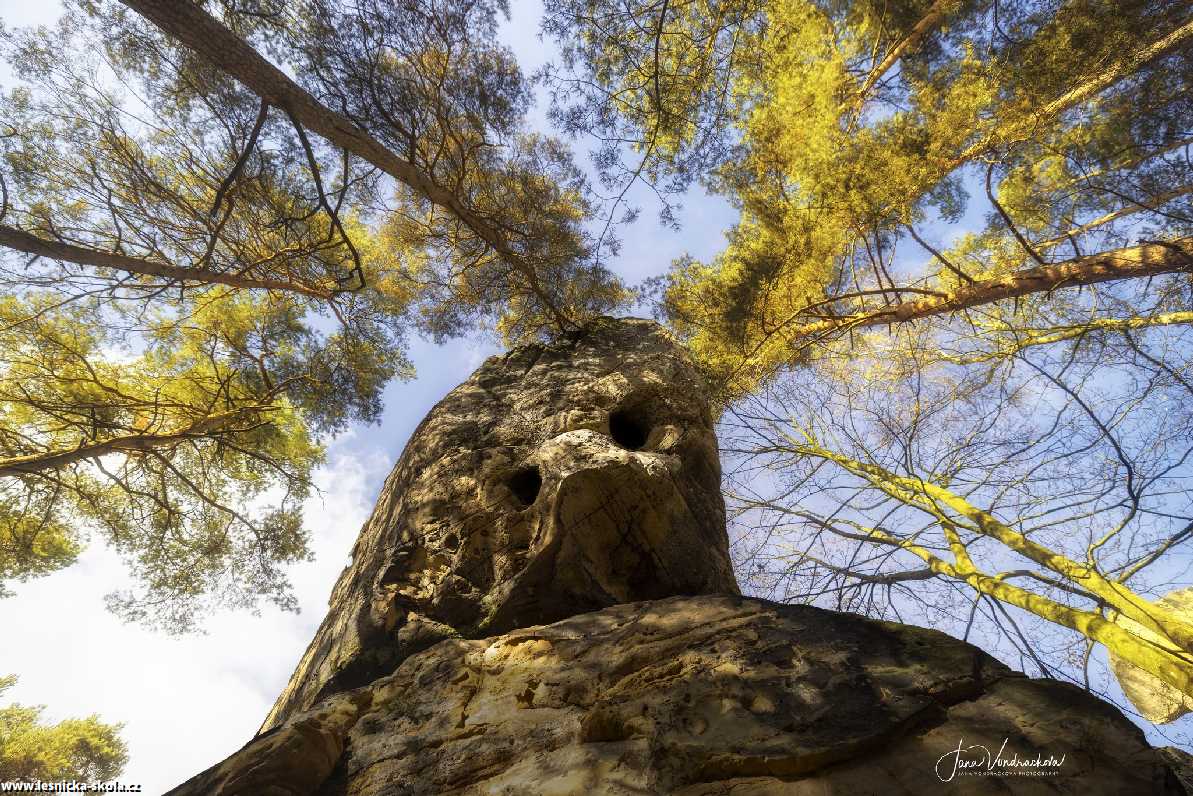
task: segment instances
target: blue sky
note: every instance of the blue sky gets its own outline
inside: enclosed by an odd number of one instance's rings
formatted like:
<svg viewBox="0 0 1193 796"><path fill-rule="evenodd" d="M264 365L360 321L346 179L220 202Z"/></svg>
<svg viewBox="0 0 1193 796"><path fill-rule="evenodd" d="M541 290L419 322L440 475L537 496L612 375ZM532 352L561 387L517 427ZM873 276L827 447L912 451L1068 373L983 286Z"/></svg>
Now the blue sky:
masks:
<svg viewBox="0 0 1193 796"><path fill-rule="evenodd" d="M5 638L0 650L0 674L17 673L21 681L6 697L24 704L45 704L49 720L97 713L107 721L124 722L131 757L122 780L141 784L147 794L160 793L229 755L252 737L325 613L327 597L386 476L424 413L497 349L491 341L458 340L443 347L414 339L410 354L418 372L417 381L391 384L385 394L386 411L379 426L352 429L330 444L328 461L315 478L323 493L304 507L316 560L293 568L291 576L302 611L298 616L265 609L258 618L244 613L222 613L206 623L207 635L176 638L123 624L103 608L103 595L121 587L125 570L118 557L98 543L87 550L75 566L45 578L13 586L15 597L0 601L0 624ZM649 194L637 198L644 211L639 222L622 233L623 247L613 269L630 283L661 273L682 253L708 258L724 245L724 232L736 217L727 203L698 192L687 198L681 231L660 228ZM515 4L502 33L528 74L543 64L552 48L537 37L540 3L530 0ZM7 27L53 23L62 8L55 1L0 0L0 18ZM10 75L0 63L0 85L11 85ZM541 106L530 119L540 126L544 117Z"/></svg>
<svg viewBox="0 0 1193 796"><path fill-rule="evenodd" d="M352 429L330 443L327 463L316 476L323 493L307 503L305 513L316 559L293 568L292 578L302 611L297 616L266 609L259 618L243 613L222 613L206 623L207 635L176 638L122 624L103 609L103 595L122 586L125 569L116 555L99 545L90 548L73 568L14 588L16 597L0 601L4 644L0 648L0 674L17 673L22 679L9 695L21 703L46 704L49 719L98 713L106 720L123 722L132 757L122 780L142 784L146 793L160 793L230 754L252 737L325 613L327 596L392 464L428 409L497 349L491 341L477 339L437 346L414 339L409 354L419 373L416 381L391 384L385 394L385 412L379 426ZM725 202L696 191L685 198L680 231L662 228L655 222L657 208L647 190L630 196L643 210L640 222L622 231L623 248L612 268L630 284L664 272L673 259L686 253L705 260L719 251L736 214ZM539 1L516 1L502 35L529 74L552 56L551 44L538 39ZM45 0L0 0L0 17L6 26L51 23L59 12L58 4ZM961 224L924 230L932 243L980 225L986 203L974 201ZM541 104L530 117L540 127L545 116ZM914 246L907 246L907 266L919 258ZM11 83L5 67L0 63L0 86Z"/></svg>

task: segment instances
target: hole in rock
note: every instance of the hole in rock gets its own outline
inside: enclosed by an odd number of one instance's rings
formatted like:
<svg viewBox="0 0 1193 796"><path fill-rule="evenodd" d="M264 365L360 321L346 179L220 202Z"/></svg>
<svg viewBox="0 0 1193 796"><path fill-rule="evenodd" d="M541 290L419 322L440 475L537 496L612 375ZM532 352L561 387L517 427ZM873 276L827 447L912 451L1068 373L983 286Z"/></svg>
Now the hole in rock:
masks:
<svg viewBox="0 0 1193 796"><path fill-rule="evenodd" d="M406 573L407 568L404 563L399 562L388 566L382 576L379 582L380 587L401 582L402 578Z"/></svg>
<svg viewBox="0 0 1193 796"><path fill-rule="evenodd" d="M518 471L511 475L507 483L509 488L519 503L524 507L529 507L536 500L542 485L542 479L537 467L529 467Z"/></svg>
<svg viewBox="0 0 1193 796"><path fill-rule="evenodd" d="M617 444L626 449L633 451L641 450L646 444L650 429L636 414L626 410L618 410L611 414L609 420L610 435Z"/></svg>

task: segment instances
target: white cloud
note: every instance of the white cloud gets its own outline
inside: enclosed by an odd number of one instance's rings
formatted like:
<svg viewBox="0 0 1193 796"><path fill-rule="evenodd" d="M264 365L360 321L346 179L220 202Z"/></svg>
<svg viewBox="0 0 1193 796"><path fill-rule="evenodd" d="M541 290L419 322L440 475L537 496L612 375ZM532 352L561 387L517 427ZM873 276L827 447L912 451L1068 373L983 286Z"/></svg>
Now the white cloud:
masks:
<svg viewBox="0 0 1193 796"><path fill-rule="evenodd" d="M325 614L327 596L373 503L380 476L388 471L390 463L380 451L353 453L337 444L328 463L316 476L324 496L311 499L306 508L316 560L292 568L292 579L303 610L297 615L266 609L259 618L245 613L222 613L206 623L208 635L174 638L122 623L104 610L102 596L120 585L125 569L117 556L98 544L85 552L76 566L30 583L15 585L16 596L0 601L0 623L6 642L0 656L0 673L19 673L21 680L9 694L15 701L47 705L47 719L98 713L104 720L126 722L123 735L130 747L130 761L122 780L142 784L146 793L161 793L227 756L252 737Z"/></svg>

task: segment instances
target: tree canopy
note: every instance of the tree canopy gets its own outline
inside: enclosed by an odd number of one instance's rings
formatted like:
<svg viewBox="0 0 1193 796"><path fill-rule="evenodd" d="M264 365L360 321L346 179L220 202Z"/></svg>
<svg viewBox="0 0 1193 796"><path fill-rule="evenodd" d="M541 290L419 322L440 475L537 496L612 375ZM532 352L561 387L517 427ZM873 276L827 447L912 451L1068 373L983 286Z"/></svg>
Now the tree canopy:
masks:
<svg viewBox="0 0 1193 796"><path fill-rule="evenodd" d="M645 296L696 357L718 392L740 578L755 593L919 620L975 638L1029 668L1115 696L1112 672L1143 716L1169 722L1193 701L1193 629L1185 546L1193 536L1193 277L1193 18L1186 2L1155 0L547 0L542 25L561 57L530 80L495 36L504 5L490 2L76 0L56 30L3 32L4 56L20 80L0 100L0 324L0 577L20 580L67 565L91 529L127 555L138 585L112 603L127 615L185 629L197 607L290 602L283 566L307 554L299 511L328 434L378 417L383 384L412 374L402 352L411 333L441 339L491 328L510 344L563 332ZM622 285L609 268L631 189L644 185L661 199L663 223L679 224L682 195L695 184L729 200L740 214L722 252L704 261L686 256L646 286ZM535 85L545 87L552 123L594 155L589 170L564 142L526 124Z"/></svg>
<svg viewBox="0 0 1193 796"><path fill-rule="evenodd" d="M741 214L724 250L709 262L682 258L658 284L659 312L686 341L721 391L723 440L740 576L758 594L925 622L976 639L1042 674L1069 678L1113 696L1109 670L1143 672L1125 694L1149 721L1172 721L1193 692L1186 544L1193 531L1190 433L1193 273L1190 137L1193 17L1184 3L1081 0L1032 2L740 0L718 3L661 1L625 4L550 2L544 28L561 41L563 63L545 74L556 91L556 118L574 132L595 136L608 181L645 181L664 193L698 181L733 202Z"/></svg>
<svg viewBox="0 0 1193 796"><path fill-rule="evenodd" d="M66 719L55 724L47 724L40 718L45 706L26 706L11 704L0 708L0 781L43 781L48 782L64 780L91 782L115 780L120 774L128 758L126 745L118 735L123 726L103 723L96 715L81 719ZM17 682L15 675L0 677L0 697Z"/></svg>
<svg viewBox="0 0 1193 796"><path fill-rule="evenodd" d="M620 303L626 296L582 226L591 211L585 180L563 145L526 129L527 85L508 51L493 42L498 7L485 4L279 4L277 9L245 10L234 4L76 2L54 29L4 31L2 52L19 80L0 100L1 288L0 429L0 576L18 581L71 563L89 532L97 532L128 559L136 584L111 600L125 616L184 631L215 605L254 607L263 599L293 607L284 565L308 555L300 511L327 434L379 416L381 390L390 379L413 375L403 353L411 329L442 339L490 326L512 343L573 326Z"/></svg>
<svg viewBox="0 0 1193 796"><path fill-rule="evenodd" d="M728 246L712 263L677 262L667 285L663 306L669 319L734 396L747 393L775 368L795 363L824 328L809 323L828 319L844 328L903 299L973 289L977 277L1011 279L1021 269L1104 251L1122 222L1146 208L1179 205L1188 193L1170 154L1183 148L1189 99L1185 90L1193 28L1182 3L838 3L795 0L765 4L732 2L697 13L694 4L621 6L551 4L548 29L560 35L572 70L553 76L560 89L579 87L580 100L557 111L574 129L632 145L636 174L665 188L699 178L737 204L742 214ZM923 239L916 229L931 221L958 222L975 192L988 194L997 210L985 233L968 245L982 265L963 269L946 256L914 284L897 284L889 273L898 241ZM978 292L967 304L1005 297ZM1187 251L1182 250L1168 267L1180 271ZM628 27L654 35L623 36ZM938 312L962 309L946 300Z"/></svg>

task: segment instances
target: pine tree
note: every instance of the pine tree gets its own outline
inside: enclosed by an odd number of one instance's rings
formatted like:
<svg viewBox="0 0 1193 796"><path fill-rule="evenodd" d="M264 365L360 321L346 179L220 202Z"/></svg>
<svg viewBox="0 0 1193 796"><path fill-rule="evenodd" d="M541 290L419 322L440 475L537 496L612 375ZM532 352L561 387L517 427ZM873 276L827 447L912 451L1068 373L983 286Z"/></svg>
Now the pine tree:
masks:
<svg viewBox="0 0 1193 796"><path fill-rule="evenodd" d="M26 706L12 704L0 709L0 781L51 782L64 780L86 782L109 781L119 776L128 758L126 745L118 735L123 726L106 724L94 715L81 719L67 719L52 725L47 724L40 718L45 706ZM13 686L18 679L12 675L0 677L0 695Z"/></svg>
<svg viewBox="0 0 1193 796"><path fill-rule="evenodd" d="M660 312L685 339L721 391L729 496L737 517L739 567L745 581L764 594L897 618L916 610L923 621L967 635L982 625L988 642L1042 673L1090 684L1095 645L1144 678L1128 695L1152 721L1170 721L1193 704L1193 642L1178 556L1193 527L1189 506L1193 233L1188 156L1193 27L1187 4L1160 2L826 2L818 0L676 4L665 1L626 5L550 2L546 29L560 40L565 63L547 75L556 86L556 118L605 142L608 177L677 190L698 179L741 209L725 249L710 262L682 258L660 284ZM972 206L986 215L978 230L954 235Z"/></svg>

